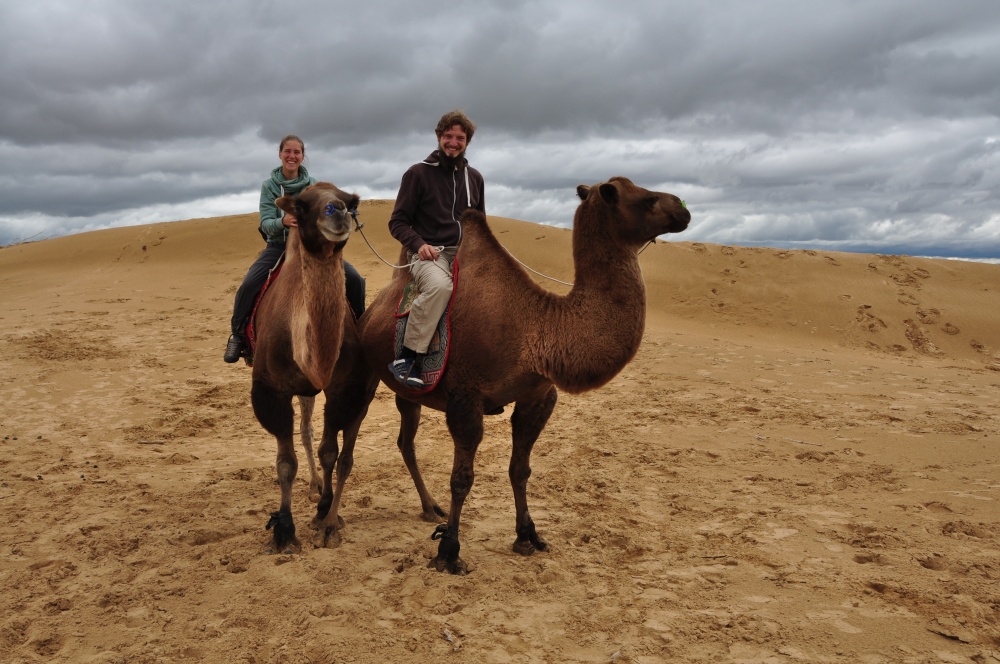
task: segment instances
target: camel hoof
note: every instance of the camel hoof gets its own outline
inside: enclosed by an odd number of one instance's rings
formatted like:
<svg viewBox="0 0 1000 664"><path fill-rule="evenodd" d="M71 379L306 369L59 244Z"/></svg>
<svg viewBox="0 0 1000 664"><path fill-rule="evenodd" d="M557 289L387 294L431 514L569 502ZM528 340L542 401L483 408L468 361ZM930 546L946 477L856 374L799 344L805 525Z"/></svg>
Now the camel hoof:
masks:
<svg viewBox="0 0 1000 664"><path fill-rule="evenodd" d="M273 530L272 547L273 551L287 552L288 548L300 547L299 542L295 536L295 527L291 512L276 511L270 514L270 519L265 526L266 530Z"/></svg>
<svg viewBox="0 0 1000 664"><path fill-rule="evenodd" d="M434 523L439 523L442 518L447 518L447 513L438 505L435 503L424 510L421 516L421 519L427 522Z"/></svg>
<svg viewBox="0 0 1000 664"><path fill-rule="evenodd" d="M310 527L314 529L322 529L328 518L328 513L321 515L318 514L313 517L310 523ZM343 528L345 525L345 520L337 514L337 528Z"/></svg>
<svg viewBox="0 0 1000 664"><path fill-rule="evenodd" d="M536 535L530 539L520 539L516 540L512 547L513 551L521 555L526 556L532 555L537 551L547 551L549 547L547 543Z"/></svg>
<svg viewBox="0 0 1000 664"><path fill-rule="evenodd" d="M265 548L265 553L268 555L285 555L300 554L302 549L300 541L296 539L281 546L276 546L273 542Z"/></svg>
<svg viewBox="0 0 1000 664"><path fill-rule="evenodd" d="M447 572L453 575L462 576L469 574L469 570L465 562L459 558L452 561L443 560L439 557L436 557L429 562L428 567L439 572Z"/></svg>
<svg viewBox="0 0 1000 664"><path fill-rule="evenodd" d="M512 547L513 551L523 556L529 556L534 554L536 550L535 546L528 539L523 541L515 541Z"/></svg>
<svg viewBox="0 0 1000 664"><path fill-rule="evenodd" d="M339 528L327 527L320 527L319 531L314 536L313 544L317 548L337 548L342 544L342 539Z"/></svg>

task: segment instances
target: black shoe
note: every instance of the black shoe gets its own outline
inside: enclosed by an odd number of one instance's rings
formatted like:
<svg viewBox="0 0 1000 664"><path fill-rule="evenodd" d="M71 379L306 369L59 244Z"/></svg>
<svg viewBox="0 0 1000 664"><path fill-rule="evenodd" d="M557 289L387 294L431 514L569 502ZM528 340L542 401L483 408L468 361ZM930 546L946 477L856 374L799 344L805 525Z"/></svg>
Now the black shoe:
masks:
<svg viewBox="0 0 1000 664"><path fill-rule="evenodd" d="M402 358L394 361L388 365L390 370L397 381L413 389L419 390L426 386L425 382L420 378L419 366L414 358Z"/></svg>
<svg viewBox="0 0 1000 664"><path fill-rule="evenodd" d="M224 361L227 363L236 363L242 357L245 343L243 335L233 334L229 337L224 356Z"/></svg>

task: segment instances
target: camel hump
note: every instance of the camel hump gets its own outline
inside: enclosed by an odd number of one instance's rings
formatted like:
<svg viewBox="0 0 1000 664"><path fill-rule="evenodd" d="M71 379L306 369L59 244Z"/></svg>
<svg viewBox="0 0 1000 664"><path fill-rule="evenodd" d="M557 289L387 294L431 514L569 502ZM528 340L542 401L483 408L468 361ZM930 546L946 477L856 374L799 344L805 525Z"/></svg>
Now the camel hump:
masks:
<svg viewBox="0 0 1000 664"><path fill-rule="evenodd" d="M473 224L488 228L486 216L483 212L472 208L465 210L461 216L460 221L464 224Z"/></svg>
<svg viewBox="0 0 1000 664"><path fill-rule="evenodd" d="M499 249L500 245L488 223L486 215L482 212L478 210L469 208L465 210L460 217L460 222L462 226L463 238L463 244L466 239L478 238Z"/></svg>

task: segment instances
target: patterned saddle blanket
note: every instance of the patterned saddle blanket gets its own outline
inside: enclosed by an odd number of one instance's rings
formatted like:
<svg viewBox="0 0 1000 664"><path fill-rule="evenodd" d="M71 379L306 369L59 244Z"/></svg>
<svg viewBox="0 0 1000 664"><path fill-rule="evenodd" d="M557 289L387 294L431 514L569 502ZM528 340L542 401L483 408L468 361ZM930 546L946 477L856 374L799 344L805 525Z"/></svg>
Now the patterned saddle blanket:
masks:
<svg viewBox="0 0 1000 664"><path fill-rule="evenodd" d="M426 386L414 392L421 393L430 392L440 380L446 368L450 335L450 318L451 306L458 287L458 261L456 257L452 266L453 287L451 301L442 316L421 365L421 378ZM419 294L412 281L406 285L397 307L394 346L395 356L400 357L411 304Z"/></svg>
<svg viewBox="0 0 1000 664"><path fill-rule="evenodd" d="M256 342L256 337L255 320L259 304L265 292L277 277L283 265L285 255L283 253L276 264L270 271L267 279L257 295L252 311L245 329L247 344L243 352L243 357L247 366L252 367Z"/></svg>

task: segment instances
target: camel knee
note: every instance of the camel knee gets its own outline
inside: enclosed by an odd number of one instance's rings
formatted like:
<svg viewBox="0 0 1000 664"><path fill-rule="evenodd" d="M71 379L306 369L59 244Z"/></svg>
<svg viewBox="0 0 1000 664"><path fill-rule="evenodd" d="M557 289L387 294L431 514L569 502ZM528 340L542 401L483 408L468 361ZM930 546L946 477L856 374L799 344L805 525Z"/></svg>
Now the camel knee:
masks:
<svg viewBox="0 0 1000 664"><path fill-rule="evenodd" d="M335 446L331 449L321 449L319 452L319 457L321 465L325 468L333 468L337 462L339 457L339 451Z"/></svg>
<svg viewBox="0 0 1000 664"><path fill-rule="evenodd" d="M278 478L281 484L289 484L296 478L298 463L295 458L287 458L285 459L281 459L277 462L276 466Z"/></svg>
<svg viewBox="0 0 1000 664"><path fill-rule="evenodd" d="M532 472L531 468L528 465L516 467L512 465L509 470L509 477L511 484L514 489L526 490L527 484Z"/></svg>
<svg viewBox="0 0 1000 664"><path fill-rule="evenodd" d="M470 470L468 471L459 471L453 472L450 483L450 488L452 493L453 499L457 499L460 502L466 498L474 482L474 472Z"/></svg>
<svg viewBox="0 0 1000 664"><path fill-rule="evenodd" d="M353 466L353 454L345 454L340 457L337 468L338 478L346 479L351 473Z"/></svg>

